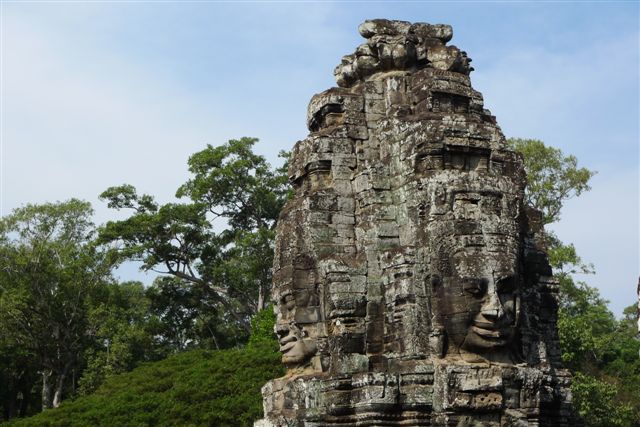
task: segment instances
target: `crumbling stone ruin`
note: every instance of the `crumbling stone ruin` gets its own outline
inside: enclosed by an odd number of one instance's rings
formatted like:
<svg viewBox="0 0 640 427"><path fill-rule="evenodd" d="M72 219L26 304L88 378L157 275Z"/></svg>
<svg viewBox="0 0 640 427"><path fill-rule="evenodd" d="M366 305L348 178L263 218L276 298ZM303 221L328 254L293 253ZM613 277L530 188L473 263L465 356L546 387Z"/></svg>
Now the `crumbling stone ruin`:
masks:
<svg viewBox="0 0 640 427"><path fill-rule="evenodd" d="M509 149L493 115L483 107L483 96L471 87L469 75L472 70L467 53L446 44L452 37L451 26L381 20L363 22L358 31L366 40L353 54L345 56L334 72L339 86L313 96L308 111L309 136L295 145L289 171L296 195L286 204L278 224L274 270L274 296L278 335L288 375L270 382L263 389L265 416L256 426L569 426L577 423L571 414L570 373L562 369L556 323L558 289L540 241L541 215L524 204L525 174L521 157Z"/></svg>

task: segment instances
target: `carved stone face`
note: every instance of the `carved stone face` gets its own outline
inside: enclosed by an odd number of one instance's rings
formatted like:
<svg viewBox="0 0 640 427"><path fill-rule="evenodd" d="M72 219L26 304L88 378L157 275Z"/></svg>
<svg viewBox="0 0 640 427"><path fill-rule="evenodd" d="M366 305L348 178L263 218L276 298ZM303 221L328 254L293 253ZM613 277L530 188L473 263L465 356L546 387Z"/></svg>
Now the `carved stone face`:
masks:
<svg viewBox="0 0 640 427"><path fill-rule="evenodd" d="M510 253L509 248L465 248L449 255L449 273L440 278L441 283L437 284L438 310L441 314L450 344L460 349L473 353L482 354L487 352L505 349L512 343L515 335L519 313L519 290L518 261L515 253Z"/></svg>
<svg viewBox="0 0 640 427"><path fill-rule="evenodd" d="M318 323L320 313L317 295L309 289L296 289L288 288L283 290L278 300L277 310L276 329L282 355L282 362L289 367L302 365L317 353Z"/></svg>
<svg viewBox="0 0 640 427"><path fill-rule="evenodd" d="M426 182L425 205L430 213L426 227L426 243L430 250L430 265L432 292L436 326L446 331L450 352L472 353L483 356L498 356L496 360L512 359L512 349L517 333L520 305L520 293L522 278L520 254L519 203L515 181L511 177L493 172L486 167L478 173L452 169L437 171ZM484 164L489 165L488 159Z"/></svg>

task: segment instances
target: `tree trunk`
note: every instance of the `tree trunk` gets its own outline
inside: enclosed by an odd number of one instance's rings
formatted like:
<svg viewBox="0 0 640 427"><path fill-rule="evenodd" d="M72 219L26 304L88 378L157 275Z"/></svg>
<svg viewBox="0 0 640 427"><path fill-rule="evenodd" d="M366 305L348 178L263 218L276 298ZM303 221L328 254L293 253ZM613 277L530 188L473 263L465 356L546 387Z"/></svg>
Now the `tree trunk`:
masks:
<svg viewBox="0 0 640 427"><path fill-rule="evenodd" d="M66 375L62 372L58 377L56 381L55 393L54 393L52 405L56 409L60 404L62 400L62 394L63 390L64 382Z"/></svg>
<svg viewBox="0 0 640 427"><path fill-rule="evenodd" d="M13 393L11 397L10 398L8 405L3 408L3 418L1 419L0 420L10 420L14 417L16 413L17 401L16 393Z"/></svg>
<svg viewBox="0 0 640 427"><path fill-rule="evenodd" d="M265 298L266 298L264 290L264 287L261 282L259 285L259 291L257 308L257 312L259 312L264 309L265 303Z"/></svg>
<svg viewBox="0 0 640 427"><path fill-rule="evenodd" d="M43 411L47 409L52 407L52 402L53 398L52 393L53 385L51 381L53 372L50 370L45 370L42 374L42 409Z"/></svg>

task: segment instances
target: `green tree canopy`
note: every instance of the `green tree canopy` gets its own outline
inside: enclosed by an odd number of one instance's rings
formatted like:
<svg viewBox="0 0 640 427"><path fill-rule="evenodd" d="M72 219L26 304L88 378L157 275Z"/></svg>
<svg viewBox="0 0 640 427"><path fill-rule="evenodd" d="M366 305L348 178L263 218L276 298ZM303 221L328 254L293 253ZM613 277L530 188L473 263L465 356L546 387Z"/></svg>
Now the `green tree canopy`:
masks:
<svg viewBox="0 0 640 427"><path fill-rule="evenodd" d="M111 265L109 253L93 242L95 230L90 218L93 212L89 203L72 199L66 202L31 205L16 209L9 215L0 219L0 332L4 345L14 349L20 357L26 358L42 375L42 404L44 408L59 405L68 377L78 368L82 353L88 339L87 331L89 307L98 287L111 280Z"/></svg>
<svg viewBox="0 0 640 427"><path fill-rule="evenodd" d="M83 368L79 382L79 394L85 395L92 392L109 377L124 372L130 371L141 361L159 360L168 354L159 342L161 338L156 335L156 318L150 309L151 303L142 282L125 282L123 283L108 283L100 288L89 309L86 334L90 339L83 351Z"/></svg>
<svg viewBox="0 0 640 427"><path fill-rule="evenodd" d="M529 204L542 212L544 225L559 221L562 207L565 201L571 197L578 196L584 192L590 190L589 181L596 173L584 167L579 168L577 158L572 155L566 155L559 149L545 145L542 141L531 139L509 138L507 143L515 150L523 155L527 176L527 182L526 197Z"/></svg>
<svg viewBox="0 0 640 427"><path fill-rule="evenodd" d="M192 177L177 190L176 197L188 200L182 203L157 204L150 195L138 195L133 185L124 185L107 189L101 196L111 208L132 210L132 214L125 220L106 223L100 233L101 242L117 242L120 260L133 260L142 262L142 268L170 275L199 288L204 298L217 304L231 320L247 334L250 329L249 318L264 307L269 297L275 221L287 196L287 181L284 168L273 169L262 156L253 153L252 147L258 140L253 137L230 141L218 147L210 146L190 157L188 164Z"/></svg>
<svg viewBox="0 0 640 427"><path fill-rule="evenodd" d="M589 427L636 426L640 417L640 341L635 337L636 333L629 315L618 321L607 306L608 302L600 296L599 291L583 282L576 282L572 276L576 273L594 273L593 266L582 261L573 244L565 244L551 232L546 232L545 238L550 262L560 286L560 301L558 317L558 328L563 361L574 375L572 390L574 397L574 407ZM527 174L526 198L530 205L542 212L545 225L559 220L562 207L565 201L590 189L589 181L596 172L578 166L577 159L556 148L546 146L542 141L530 139L508 139L509 145L522 154ZM636 307L631 306L624 313L635 313Z"/></svg>

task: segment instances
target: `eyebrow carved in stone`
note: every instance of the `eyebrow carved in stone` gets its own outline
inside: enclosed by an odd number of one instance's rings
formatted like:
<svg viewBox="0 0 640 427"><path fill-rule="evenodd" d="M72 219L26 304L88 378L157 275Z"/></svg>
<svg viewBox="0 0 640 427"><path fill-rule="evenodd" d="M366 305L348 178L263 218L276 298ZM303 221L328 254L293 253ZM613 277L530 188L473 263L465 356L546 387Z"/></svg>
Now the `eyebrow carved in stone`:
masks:
<svg viewBox="0 0 640 427"><path fill-rule="evenodd" d="M433 112L450 113L469 113L470 98L463 96L441 92L433 92L431 100Z"/></svg>
<svg viewBox="0 0 640 427"><path fill-rule="evenodd" d="M343 123L344 107L342 104L334 103L326 104L313 114L309 124L309 128L311 132L316 132L327 127L339 125Z"/></svg>
<svg viewBox="0 0 640 427"><path fill-rule="evenodd" d="M415 168L416 173L421 174L431 171L446 170L456 170L468 172L472 171L482 173L488 172L489 162L491 151L489 148L453 146L443 146L445 147L425 150L416 155Z"/></svg>

